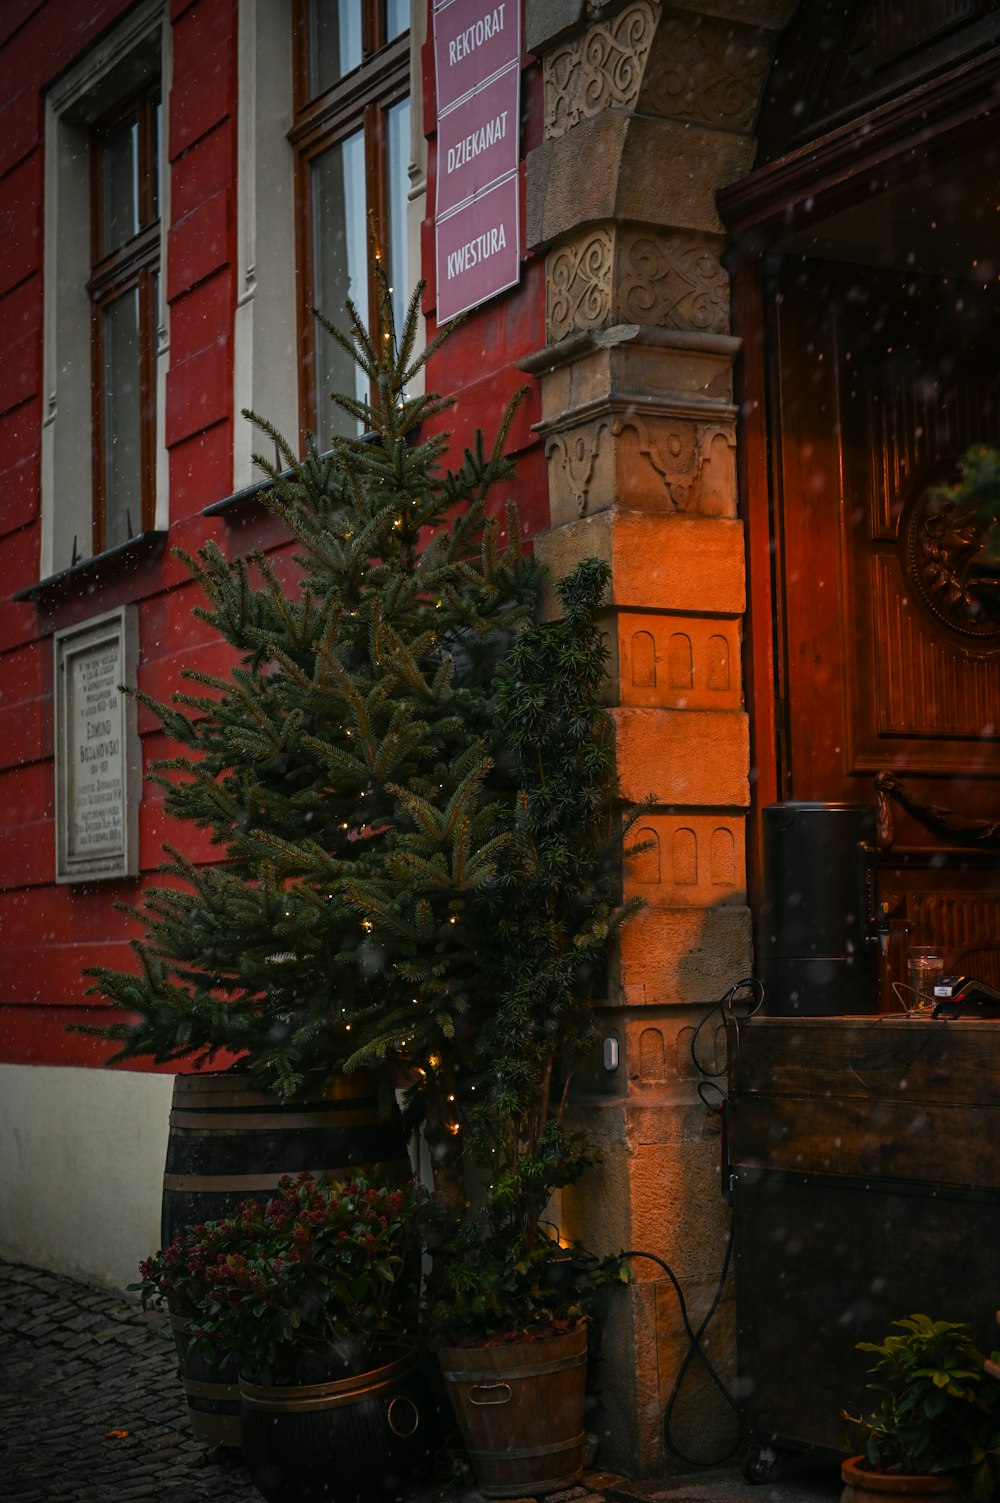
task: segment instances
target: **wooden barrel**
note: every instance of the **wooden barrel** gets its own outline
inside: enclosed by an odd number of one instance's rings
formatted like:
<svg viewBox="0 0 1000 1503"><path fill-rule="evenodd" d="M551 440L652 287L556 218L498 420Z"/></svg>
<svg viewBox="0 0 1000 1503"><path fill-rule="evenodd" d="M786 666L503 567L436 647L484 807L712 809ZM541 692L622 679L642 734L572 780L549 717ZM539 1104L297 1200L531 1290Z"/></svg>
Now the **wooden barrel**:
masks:
<svg viewBox="0 0 1000 1503"><path fill-rule="evenodd" d="M433 1408L420 1374L415 1351L397 1348L384 1351L376 1367L350 1377L308 1386L260 1387L241 1381L245 1460L256 1488L269 1503L304 1503L313 1499L334 1503L374 1503L375 1499L396 1500L416 1470L427 1467L434 1446Z"/></svg>
<svg viewBox="0 0 1000 1503"><path fill-rule="evenodd" d="M587 1327L583 1323L571 1331L537 1341L524 1341L496 1347L447 1348L439 1355L452 1406L483 1495L491 1498L535 1496L573 1485L583 1470Z"/></svg>
<svg viewBox="0 0 1000 1503"><path fill-rule="evenodd" d="M273 1197L282 1176L308 1170L317 1177L345 1178L358 1169L376 1169L378 1181L389 1185L407 1180L412 1172L398 1113L386 1119L380 1112L375 1078L365 1071L337 1077L325 1091L305 1100L287 1101L256 1089L247 1076L238 1071L177 1075L174 1087L162 1198L161 1243L164 1249L190 1226L228 1216L244 1200L252 1198L264 1203ZM240 1405L236 1378L188 1354L183 1325L174 1314L175 1336L192 1429L196 1437L211 1444L240 1446Z"/></svg>
<svg viewBox="0 0 1000 1503"><path fill-rule="evenodd" d="M378 1167L380 1182L391 1184L407 1179L412 1172L397 1112L387 1119L380 1114L375 1080L367 1071L336 1077L324 1093L307 1099L287 1101L256 1089L244 1074L230 1071L176 1076L175 1080L163 1188L161 1235L164 1248L189 1226L226 1216L244 1199L270 1200L282 1176L308 1170L316 1176L343 1178L360 1168Z"/></svg>
<svg viewBox="0 0 1000 1503"><path fill-rule="evenodd" d="M241 1446L241 1406L235 1364L232 1360L219 1362L212 1361L196 1350L190 1352L186 1323L182 1317L172 1313L170 1319L178 1355L179 1370L192 1431L196 1438L212 1446L224 1446L235 1449Z"/></svg>

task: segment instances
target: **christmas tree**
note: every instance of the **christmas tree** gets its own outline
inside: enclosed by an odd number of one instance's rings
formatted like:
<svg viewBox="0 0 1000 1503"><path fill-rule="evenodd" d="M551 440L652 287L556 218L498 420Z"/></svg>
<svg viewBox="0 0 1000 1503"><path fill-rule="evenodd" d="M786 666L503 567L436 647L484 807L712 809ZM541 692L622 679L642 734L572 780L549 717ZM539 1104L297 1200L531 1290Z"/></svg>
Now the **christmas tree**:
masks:
<svg viewBox="0 0 1000 1503"><path fill-rule="evenodd" d="M434 348L417 355L418 295L396 334L387 279L375 261L380 314L371 332L348 304L349 332L327 326L364 370L371 396L333 396L359 432L300 460L266 420L253 419L278 451L262 498L298 545L292 561L259 553L229 560L214 541L184 558L206 599L196 612L236 653L228 674L184 673L189 686L164 705L140 695L180 751L152 767L171 816L207 832L221 859L200 865L168 846L164 878L142 894L134 972L94 969L95 988L126 1016L95 1030L120 1045L114 1059L210 1062L219 1050L237 1052L260 1085L294 1096L311 1070L333 1073L375 1060L395 1061L397 1083L416 1085L441 1178L461 1201L461 1118L467 1116L478 1144L503 1141L508 1177L532 1163L531 1224L537 1229L541 1172L572 1177L585 1157L558 1126L570 1070L591 1037L593 1000L604 993L603 961L613 932L628 910L616 906L615 789L606 717L596 704L606 653L597 619L608 569L591 559L561 584L564 619L533 625L542 571L521 549L519 513L509 500L499 515L492 499L514 471L504 452L513 406L490 446L476 433L458 465L448 468L449 435L423 436L420 425L447 404L408 391Z"/></svg>

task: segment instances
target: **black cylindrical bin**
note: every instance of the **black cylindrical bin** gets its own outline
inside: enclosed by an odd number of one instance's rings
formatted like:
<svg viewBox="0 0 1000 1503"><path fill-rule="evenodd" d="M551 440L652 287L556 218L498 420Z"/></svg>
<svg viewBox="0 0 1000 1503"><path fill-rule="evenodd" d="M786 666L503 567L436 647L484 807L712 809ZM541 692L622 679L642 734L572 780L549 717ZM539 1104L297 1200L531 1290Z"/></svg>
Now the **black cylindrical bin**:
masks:
<svg viewBox="0 0 1000 1503"><path fill-rule="evenodd" d="M874 1013L878 1007L878 948L873 942L875 810L868 804L788 802L769 806L763 810L764 893L762 933L766 1014L821 1016Z"/></svg>

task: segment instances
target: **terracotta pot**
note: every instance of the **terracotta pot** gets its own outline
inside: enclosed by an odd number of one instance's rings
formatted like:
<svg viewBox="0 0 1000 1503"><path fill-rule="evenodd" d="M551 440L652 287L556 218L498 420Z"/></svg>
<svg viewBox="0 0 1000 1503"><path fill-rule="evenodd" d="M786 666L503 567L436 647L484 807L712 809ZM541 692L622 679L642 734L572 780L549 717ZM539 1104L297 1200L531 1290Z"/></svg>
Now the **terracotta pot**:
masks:
<svg viewBox="0 0 1000 1503"><path fill-rule="evenodd" d="M891 1499L927 1498L937 1503L958 1503L962 1495L960 1483L956 1477L948 1474L916 1475L877 1472L866 1469L864 1457L859 1456L843 1461L841 1468L841 1478L844 1484L840 1503L891 1503Z"/></svg>
<svg viewBox="0 0 1000 1503"><path fill-rule="evenodd" d="M522 1341L494 1347L458 1347L441 1350L439 1358L453 1409L482 1493L491 1498L535 1496L571 1486L582 1473L585 1441L584 1428L587 1343L587 1326L583 1323L573 1330L537 1341Z"/></svg>

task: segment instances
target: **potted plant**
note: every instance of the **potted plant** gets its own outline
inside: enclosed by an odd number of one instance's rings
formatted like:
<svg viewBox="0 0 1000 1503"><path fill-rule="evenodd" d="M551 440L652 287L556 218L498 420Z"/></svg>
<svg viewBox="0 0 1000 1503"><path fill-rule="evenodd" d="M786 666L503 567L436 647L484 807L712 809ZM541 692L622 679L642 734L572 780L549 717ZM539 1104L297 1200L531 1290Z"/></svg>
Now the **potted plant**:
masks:
<svg viewBox="0 0 1000 1503"><path fill-rule="evenodd" d="M968 1494L981 1503L995 1496L1000 1485L1000 1390L986 1380L983 1355L972 1341L969 1326L916 1314L892 1323L900 1334L888 1334L882 1343L860 1342L857 1349L874 1354L868 1387L882 1396L879 1407L867 1415L845 1415L864 1442L863 1453L843 1462L844 1503L874 1503L873 1494L880 1494L877 1503L885 1503L884 1493Z"/></svg>
<svg viewBox="0 0 1000 1503"><path fill-rule="evenodd" d="M398 1186L370 1185L362 1175L320 1186L305 1174L282 1179L278 1194L265 1206L247 1200L231 1218L197 1225L141 1266L138 1289L144 1306L168 1301L182 1316L191 1352L203 1351L238 1375L243 1408L243 1445L251 1476L269 1503L333 1496L347 1503L394 1492L426 1454L426 1404L417 1384L416 1307L419 1248L433 1205L427 1190L412 1181Z"/></svg>
<svg viewBox="0 0 1000 1503"><path fill-rule="evenodd" d="M621 1257L594 1258L577 1246L565 1247L540 1225L533 1236L525 1226L515 1230L507 1217L499 1217L492 1190L483 1209L468 1219L440 1254L445 1264L445 1290L432 1309L431 1320L444 1379L463 1443L482 1493L488 1497L533 1497L573 1485L582 1472L586 1453L585 1423L589 1334L601 1289L628 1281Z"/></svg>

